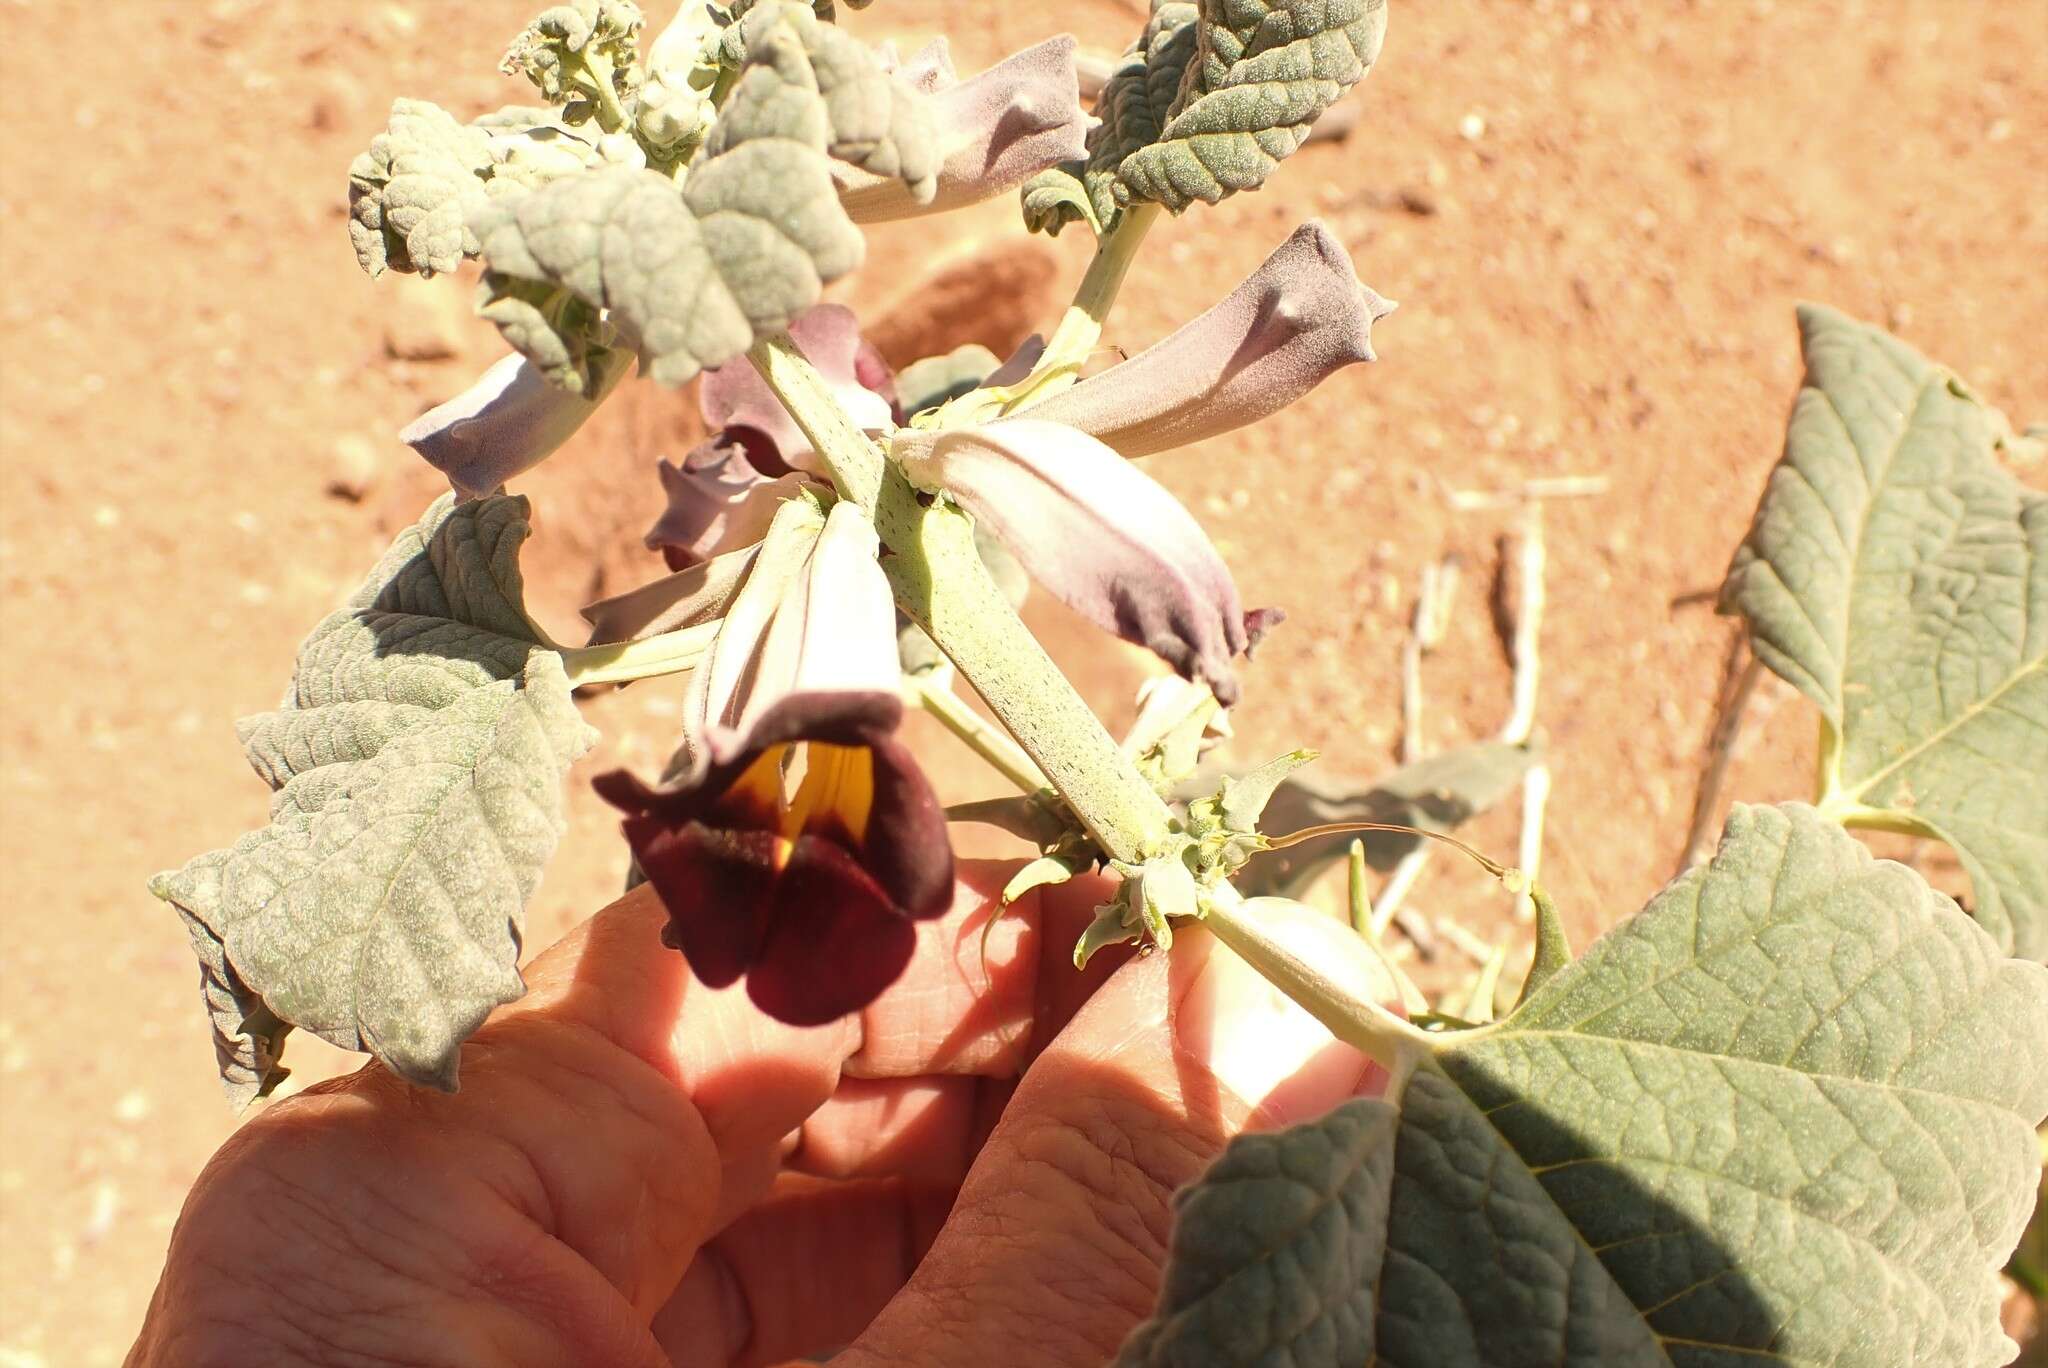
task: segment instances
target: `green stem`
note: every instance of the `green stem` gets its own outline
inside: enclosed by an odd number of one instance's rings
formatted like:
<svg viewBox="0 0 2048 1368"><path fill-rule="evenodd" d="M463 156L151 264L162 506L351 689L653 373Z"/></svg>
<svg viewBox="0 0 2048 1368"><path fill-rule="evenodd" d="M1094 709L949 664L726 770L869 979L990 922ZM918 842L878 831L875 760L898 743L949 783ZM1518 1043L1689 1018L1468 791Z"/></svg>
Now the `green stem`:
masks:
<svg viewBox="0 0 2048 1368"><path fill-rule="evenodd" d="M1049 787L1046 777L1010 737L978 715L952 689L927 676L907 677L903 687L908 698L947 728L952 734L1027 795Z"/></svg>
<svg viewBox="0 0 2048 1368"><path fill-rule="evenodd" d="M622 643L562 649L560 653L571 687L622 682L683 672L695 668L710 647L721 623L714 621L643 639Z"/></svg>
<svg viewBox="0 0 2048 1368"><path fill-rule="evenodd" d="M1254 900L1245 901L1227 884L1212 891L1204 922L1220 941L1324 1025L1338 1039L1361 1051L1401 1081L1417 1063L1432 1052L1427 1034L1376 1003L1365 1000L1259 927Z"/></svg>
<svg viewBox="0 0 2048 1368"><path fill-rule="evenodd" d="M586 50L583 55L584 66L594 85L593 97L596 105L596 116L601 129L607 133L616 133L627 127L629 122L626 112L618 99L614 83L615 70L609 58L595 51Z"/></svg>
<svg viewBox="0 0 2048 1368"><path fill-rule="evenodd" d="M851 421L822 378L785 331L760 336L748 353L748 358L776 394L825 464L840 495L873 513L882 480L884 461L881 451Z"/></svg>
<svg viewBox="0 0 2048 1368"><path fill-rule="evenodd" d="M1165 845L1172 828L1172 814L1026 628L987 571L975 546L971 520L947 503L923 504L908 483L893 470L885 480L875 512L881 538L894 554L884 560L900 606L932 636L1076 814L1108 856L1139 863Z"/></svg>
<svg viewBox="0 0 2048 1368"><path fill-rule="evenodd" d="M1138 204L1127 209L1115 228L1102 238L1074 298L1051 335L1035 368L1022 380L1001 390L1005 412L1016 412L1075 383L1101 336L1106 319L1132 262L1161 209L1157 204Z"/></svg>

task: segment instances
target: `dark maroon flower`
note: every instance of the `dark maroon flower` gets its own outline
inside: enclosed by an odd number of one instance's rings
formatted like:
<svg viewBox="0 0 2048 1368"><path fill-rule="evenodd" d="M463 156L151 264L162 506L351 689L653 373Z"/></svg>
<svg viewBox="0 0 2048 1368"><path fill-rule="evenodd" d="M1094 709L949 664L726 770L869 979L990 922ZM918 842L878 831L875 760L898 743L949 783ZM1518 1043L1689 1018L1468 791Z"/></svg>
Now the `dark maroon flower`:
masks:
<svg viewBox="0 0 2048 1368"><path fill-rule="evenodd" d="M819 1025L869 1004L903 972L915 945L914 921L941 915L952 903L953 870L943 811L905 746L894 735L904 705L891 693L814 692L787 695L748 727L743 746L719 746L739 734L716 736L700 781L674 790L654 790L623 770L598 778L597 792L627 814L622 825L637 860L670 913L663 940L684 954L697 978L716 988L745 977L749 998L767 1014L794 1025ZM803 772L791 792L785 780L800 752Z"/></svg>

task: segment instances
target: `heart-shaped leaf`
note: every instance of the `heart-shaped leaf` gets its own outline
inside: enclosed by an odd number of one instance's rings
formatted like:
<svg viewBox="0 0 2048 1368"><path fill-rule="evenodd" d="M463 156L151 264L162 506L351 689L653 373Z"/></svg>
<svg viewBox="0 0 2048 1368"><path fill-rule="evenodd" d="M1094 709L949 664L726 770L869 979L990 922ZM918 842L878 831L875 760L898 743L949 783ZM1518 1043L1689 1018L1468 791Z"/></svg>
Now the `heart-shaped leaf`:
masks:
<svg viewBox="0 0 2048 1368"><path fill-rule="evenodd" d="M292 687L279 710L243 720L238 729L252 764L275 790L269 825L153 880L151 890L179 908L196 946L225 1085L232 1100L245 1104L282 1079L276 1056L286 1030L295 1025L345 1048L370 1051L409 1080L453 1089L459 1045L492 1008L524 991L517 967L522 912L563 829L561 786L567 767L595 738L574 707L558 653L543 644L522 608L518 552L529 531L526 500L499 496L455 505L448 495L397 540L347 606L318 625L301 648Z"/></svg>
<svg viewBox="0 0 2048 1368"><path fill-rule="evenodd" d="M1882 331L1827 309L1805 306L1799 315L1807 373L1790 421L1786 447L1722 591L1722 607L1748 618L1759 658L1816 702L1823 714L1823 810L1850 824L1906 830L1949 842L1971 877L1973 912L2004 948L2029 959L2048 959L2048 498L2021 487L1995 459L2006 425L1953 375Z"/></svg>
<svg viewBox="0 0 2048 1368"><path fill-rule="evenodd" d="M1994 1365L2013 1352L1999 1327L1997 1269L2025 1226L2039 1161L2033 1128L2048 1109L2048 968L2002 957L1986 933L1906 867L1881 861L1810 807L1738 808L1711 864L1687 873L1494 1026L1433 1037L1386 1100L1358 1100L1287 1132L1241 1138L1181 1196L1159 1311L1123 1348L1122 1365L1382 1364L1394 1368L1503 1368L1508 1365Z"/></svg>

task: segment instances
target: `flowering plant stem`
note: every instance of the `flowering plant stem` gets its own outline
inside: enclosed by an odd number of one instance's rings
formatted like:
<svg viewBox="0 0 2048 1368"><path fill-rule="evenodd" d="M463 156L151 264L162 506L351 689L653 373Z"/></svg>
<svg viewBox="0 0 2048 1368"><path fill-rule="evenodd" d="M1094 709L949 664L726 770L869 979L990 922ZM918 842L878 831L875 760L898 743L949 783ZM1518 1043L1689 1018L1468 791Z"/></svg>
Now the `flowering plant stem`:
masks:
<svg viewBox="0 0 2048 1368"><path fill-rule="evenodd" d="M683 672L695 668L714 640L720 623L713 621L642 639L620 643L561 649L560 654L571 687L623 682Z"/></svg>
<svg viewBox="0 0 2048 1368"><path fill-rule="evenodd" d="M1106 317L1148 231L1159 216L1160 205L1145 203L1129 207L1116 225L1100 242L1073 300L1056 327L1035 367L1024 379L1000 392L1006 396L1006 411L1015 411L1074 384L1101 336Z"/></svg>
<svg viewBox="0 0 2048 1368"><path fill-rule="evenodd" d="M986 762L1027 795L1051 787L1034 762L1002 730L983 719L941 679L928 675L905 677L904 692L907 700L925 711Z"/></svg>

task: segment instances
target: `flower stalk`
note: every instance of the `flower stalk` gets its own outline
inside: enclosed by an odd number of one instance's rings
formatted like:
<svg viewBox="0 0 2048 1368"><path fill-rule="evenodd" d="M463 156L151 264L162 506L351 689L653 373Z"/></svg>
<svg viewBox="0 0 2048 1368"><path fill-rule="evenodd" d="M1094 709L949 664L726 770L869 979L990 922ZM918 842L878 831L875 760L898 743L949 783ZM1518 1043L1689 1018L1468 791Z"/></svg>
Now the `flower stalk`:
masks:
<svg viewBox="0 0 2048 1368"><path fill-rule="evenodd" d="M928 675L905 677L904 688L906 700L925 711L982 759L1027 795L1051 787L1042 772L1005 732L987 722L941 680Z"/></svg>
<svg viewBox="0 0 2048 1368"><path fill-rule="evenodd" d="M1101 239L1074 297L1048 341L1040 358L1028 376L1005 390L1005 412L1014 412L1074 384L1102 335L1105 322L1131 265L1161 209L1158 204L1147 203L1130 206L1112 230Z"/></svg>
<svg viewBox="0 0 2048 1368"><path fill-rule="evenodd" d="M716 637L721 623L716 620L639 640L560 650L562 661L571 687L616 683L680 673L696 668Z"/></svg>
<svg viewBox="0 0 2048 1368"><path fill-rule="evenodd" d="M839 494L872 514L882 482L884 459L879 449L854 425L825 382L785 330L763 335L746 355L785 406L829 472Z"/></svg>

